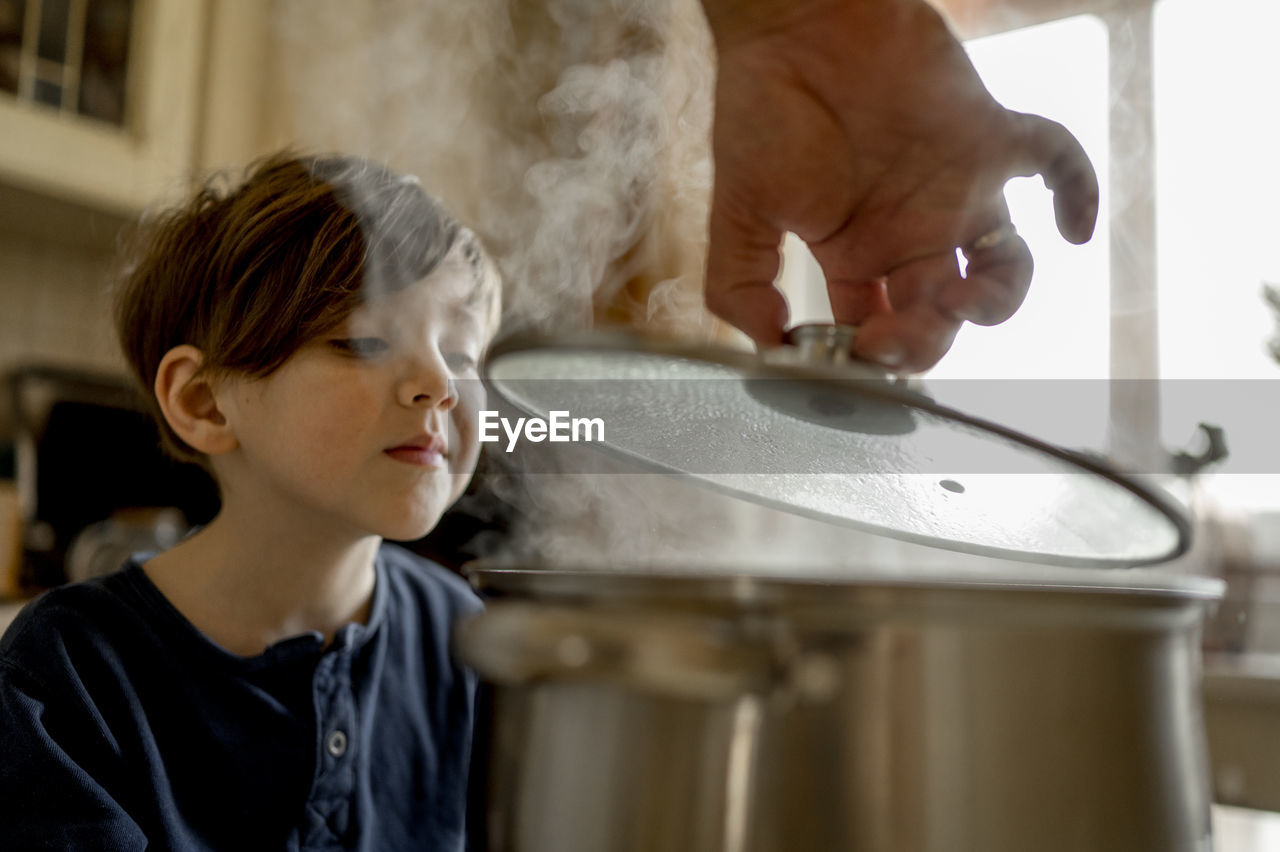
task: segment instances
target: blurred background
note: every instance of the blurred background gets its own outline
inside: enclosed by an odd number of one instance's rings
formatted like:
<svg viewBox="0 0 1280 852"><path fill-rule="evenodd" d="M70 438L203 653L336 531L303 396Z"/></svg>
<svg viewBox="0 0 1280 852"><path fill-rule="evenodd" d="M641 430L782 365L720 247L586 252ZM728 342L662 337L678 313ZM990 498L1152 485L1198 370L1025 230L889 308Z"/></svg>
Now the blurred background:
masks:
<svg viewBox="0 0 1280 852"><path fill-rule="evenodd" d="M161 460L125 381L109 325L109 288L118 242L128 223L213 170L236 168L279 146L361 153L415 174L483 237L506 273L506 329L618 323L733 344L742 341L707 317L700 303L714 61L697 0L0 0L0 585L13 601L58 582L108 570L131 548L164 546L216 511L216 492L200 472ZM927 378L941 399L1061 444L1103 454L1159 483L1195 514L1198 544L1174 569L1224 577L1229 593L1206 632L1208 719L1218 801L1280 811L1280 563L1280 454L1274 446L1280 372L1270 341L1277 321L1267 284L1280 284L1280 79L1273 60L1280 6L1272 0L948 0L942 3L992 94L1009 108L1046 114L1069 127L1089 151L1104 188L1098 233L1086 247L1070 247L1055 234L1047 192L1038 178L1012 180L1007 190L1014 221L1036 255L1036 274L1026 306L1000 328L963 330L952 352ZM467 502L421 550L456 566L520 524L521 502L480 476ZM787 239L780 279L796 322L829 317L821 274L799 241ZM936 554L770 519L771 536L817 538L858 558L929 562ZM1019 405L1023 387L1057 388L1070 406ZM589 543L601 524L579 506L576 533ZM645 516L649 531L676 521Z"/></svg>

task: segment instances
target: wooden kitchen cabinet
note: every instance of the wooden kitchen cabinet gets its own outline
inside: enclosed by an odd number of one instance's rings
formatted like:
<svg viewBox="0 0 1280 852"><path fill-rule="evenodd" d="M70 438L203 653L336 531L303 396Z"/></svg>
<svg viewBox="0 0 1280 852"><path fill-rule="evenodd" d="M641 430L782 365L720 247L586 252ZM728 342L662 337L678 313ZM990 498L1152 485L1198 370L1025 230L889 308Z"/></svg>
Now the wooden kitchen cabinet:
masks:
<svg viewBox="0 0 1280 852"><path fill-rule="evenodd" d="M0 93L0 183L103 211L131 216L168 195L185 192L187 179L198 169L245 161L261 151L261 79L265 56L269 4L251 0L133 0L125 113L122 125L85 117L5 92Z"/></svg>

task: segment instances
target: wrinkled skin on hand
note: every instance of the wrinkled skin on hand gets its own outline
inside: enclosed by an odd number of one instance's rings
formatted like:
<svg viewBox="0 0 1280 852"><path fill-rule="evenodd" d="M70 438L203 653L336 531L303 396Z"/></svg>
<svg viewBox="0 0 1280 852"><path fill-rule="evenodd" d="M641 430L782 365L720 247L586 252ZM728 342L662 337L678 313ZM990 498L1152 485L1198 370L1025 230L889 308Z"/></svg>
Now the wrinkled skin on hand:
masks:
<svg viewBox="0 0 1280 852"><path fill-rule="evenodd" d="M1052 191L1058 229L1073 244L1090 239L1098 213L1098 180L1080 144L1062 126L1041 117L1007 111L990 96L943 19L924 0L817 0L776 3L765 0L705 0L719 55L713 147L716 175L711 218L706 297L709 308L764 346L778 344L788 316L784 298L771 284L778 270L780 237L791 230L805 241L824 270L835 321L861 325L855 353L905 373L929 368L948 350L963 320L989 325L1004 321L1019 308L1031 280L1032 258L1024 241L1015 235L994 247L968 252L967 278L960 274L954 251L1009 221L1002 188L1010 177L1041 174Z"/></svg>

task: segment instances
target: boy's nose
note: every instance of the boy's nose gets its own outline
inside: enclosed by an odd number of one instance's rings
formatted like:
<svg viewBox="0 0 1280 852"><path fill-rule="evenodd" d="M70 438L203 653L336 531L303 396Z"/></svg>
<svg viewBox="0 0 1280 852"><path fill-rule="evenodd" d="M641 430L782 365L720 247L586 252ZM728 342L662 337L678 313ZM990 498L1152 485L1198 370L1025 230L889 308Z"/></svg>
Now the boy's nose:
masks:
<svg viewBox="0 0 1280 852"><path fill-rule="evenodd" d="M448 411L457 404L457 393L447 370L443 364L418 363L413 366L400 381L397 390L397 396L402 405L417 406L438 407Z"/></svg>

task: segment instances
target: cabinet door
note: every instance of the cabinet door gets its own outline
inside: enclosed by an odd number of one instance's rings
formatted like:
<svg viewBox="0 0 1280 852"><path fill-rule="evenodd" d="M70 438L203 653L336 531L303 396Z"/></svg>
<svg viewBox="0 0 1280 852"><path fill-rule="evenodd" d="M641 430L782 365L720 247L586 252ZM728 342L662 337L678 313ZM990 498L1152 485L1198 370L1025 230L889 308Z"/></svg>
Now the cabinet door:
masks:
<svg viewBox="0 0 1280 852"><path fill-rule="evenodd" d="M126 214L135 213L169 191L183 190L182 180L192 165L199 111L199 90L205 47L202 31L206 13L206 0L134 0L128 58L126 99L122 125L92 119L9 94L0 94L0 180L42 193ZM39 15L40 3L27 3L26 10Z"/></svg>

